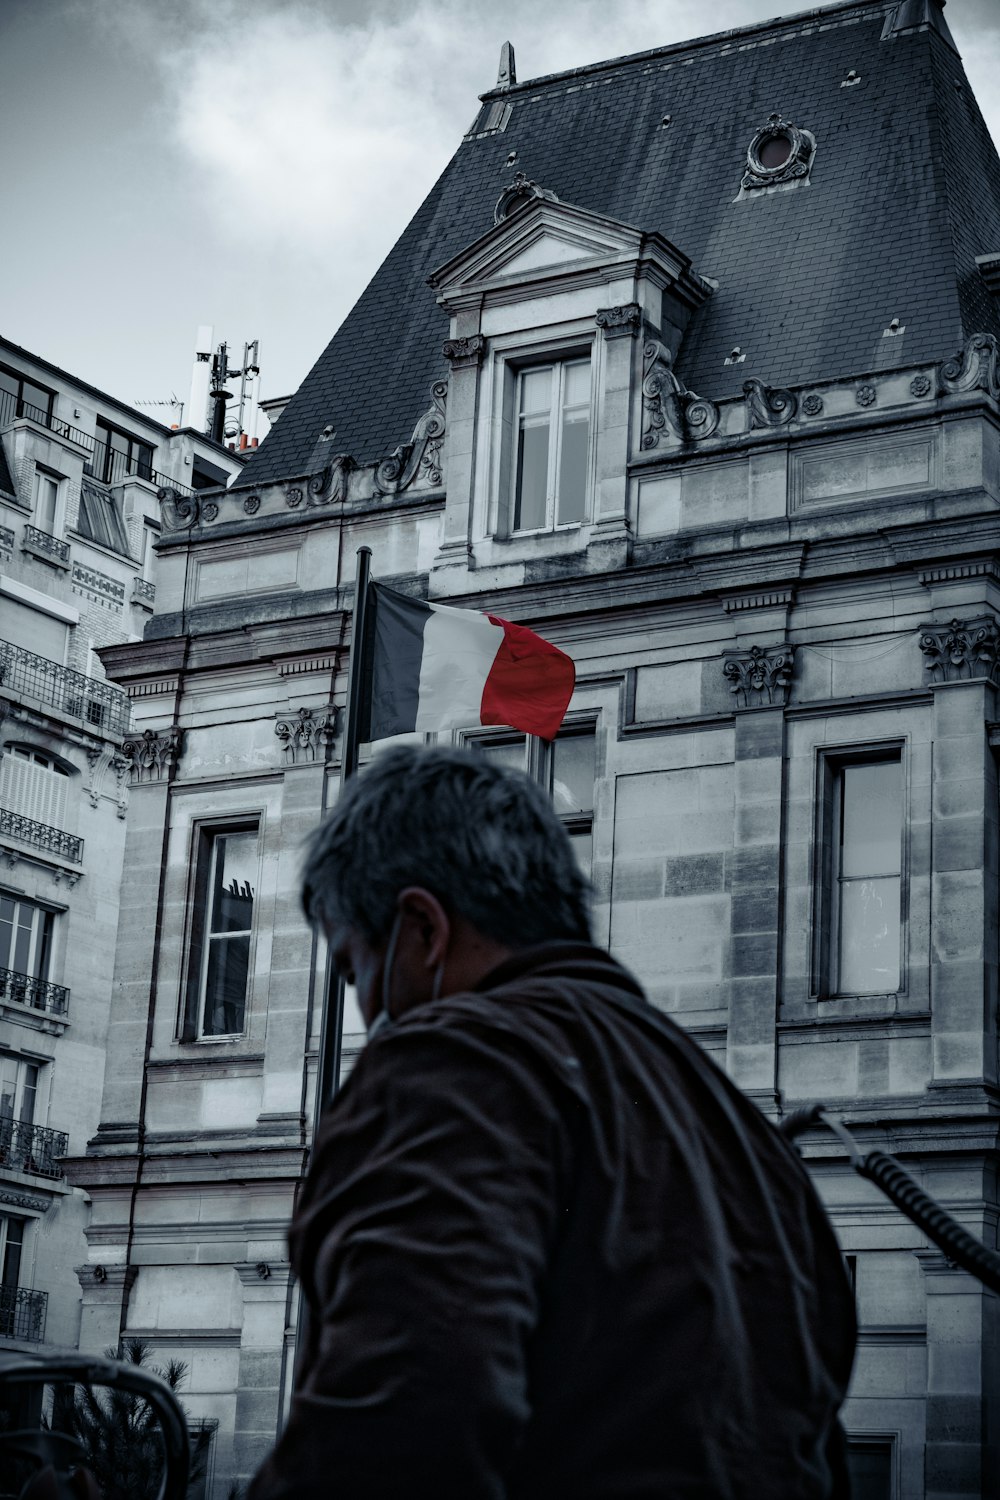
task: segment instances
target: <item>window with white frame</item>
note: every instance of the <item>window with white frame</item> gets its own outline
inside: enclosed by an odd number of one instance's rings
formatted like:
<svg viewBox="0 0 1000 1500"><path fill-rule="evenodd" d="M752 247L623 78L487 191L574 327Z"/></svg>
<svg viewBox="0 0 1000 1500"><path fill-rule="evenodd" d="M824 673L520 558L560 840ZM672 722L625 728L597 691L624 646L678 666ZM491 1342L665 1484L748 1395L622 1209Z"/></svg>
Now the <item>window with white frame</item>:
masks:
<svg viewBox="0 0 1000 1500"><path fill-rule="evenodd" d="M831 756L824 761L818 942L819 993L823 996L892 994L902 985L903 765L901 751L894 749L871 755Z"/></svg>
<svg viewBox="0 0 1000 1500"><path fill-rule="evenodd" d="M182 1040L241 1035L245 1029L255 900L259 881L258 820L199 829L197 837L187 989Z"/></svg>
<svg viewBox="0 0 1000 1500"><path fill-rule="evenodd" d="M469 737L467 743L470 749L497 762L525 772L546 787L552 797L555 810L569 835L579 864L588 877L591 873L596 744L593 724L565 729L554 741L547 743L539 739L514 733Z"/></svg>
<svg viewBox="0 0 1000 1500"><path fill-rule="evenodd" d="M0 1146L10 1143L10 1134L14 1122L26 1126L35 1123L36 1107L38 1099L41 1065L11 1053L0 1052Z"/></svg>
<svg viewBox="0 0 1000 1500"><path fill-rule="evenodd" d="M0 892L0 970L43 981L47 979L51 952L54 917L53 913L33 902L12 894Z"/></svg>
<svg viewBox="0 0 1000 1500"><path fill-rule="evenodd" d="M49 534L56 534L60 481L58 476L36 467L33 480L33 500L34 524L41 530Z"/></svg>
<svg viewBox="0 0 1000 1500"><path fill-rule="evenodd" d="M514 372L513 429L514 454L511 465L510 530L514 533L542 531L578 524L587 516L591 442L591 360L587 357L555 360L547 364L527 365Z"/></svg>
<svg viewBox="0 0 1000 1500"><path fill-rule="evenodd" d="M14 744L5 746L0 763L0 803L7 808L38 823L57 828L64 827L66 817L71 776L67 768L52 756L29 745Z"/></svg>

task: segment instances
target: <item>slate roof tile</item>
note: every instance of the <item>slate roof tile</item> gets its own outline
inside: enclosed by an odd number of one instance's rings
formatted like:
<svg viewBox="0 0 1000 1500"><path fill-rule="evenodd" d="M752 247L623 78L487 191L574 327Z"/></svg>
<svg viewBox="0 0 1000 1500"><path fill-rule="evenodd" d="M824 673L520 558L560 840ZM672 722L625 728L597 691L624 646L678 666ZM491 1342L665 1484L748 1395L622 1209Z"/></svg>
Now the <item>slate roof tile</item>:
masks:
<svg viewBox="0 0 1000 1500"><path fill-rule="evenodd" d="M441 350L449 326L425 280L433 270L489 228L498 195L517 169L570 202L665 235L691 257L695 270L720 284L688 329L677 366L689 387L716 399L740 394L750 369L775 386L870 370L873 344L892 315L907 323L906 362L941 360L974 331L1000 332L997 308L975 268L975 256L1000 247L1000 165L957 56L938 33L927 29L880 40L886 12L881 0L862 0L857 6L830 6L828 23L815 24L815 13L515 86L506 97L514 107L505 133L465 140L241 477L241 486L305 473L320 429L333 421L337 449L371 462L405 441L428 404L431 381L448 374ZM813 132L818 143L809 186L737 201L747 146L755 131L774 110ZM734 343L748 348L746 364L723 365ZM862 75L858 87L839 87L850 67ZM494 95L486 95L475 127L480 127Z"/></svg>

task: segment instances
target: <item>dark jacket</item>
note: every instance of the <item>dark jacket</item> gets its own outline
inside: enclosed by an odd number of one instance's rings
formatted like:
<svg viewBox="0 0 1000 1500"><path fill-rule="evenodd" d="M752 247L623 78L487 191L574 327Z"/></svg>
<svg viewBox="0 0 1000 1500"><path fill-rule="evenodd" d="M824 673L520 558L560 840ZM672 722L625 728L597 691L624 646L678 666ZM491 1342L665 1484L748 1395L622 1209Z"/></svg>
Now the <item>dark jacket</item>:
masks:
<svg viewBox="0 0 1000 1500"><path fill-rule="evenodd" d="M250 1491L249 1500L388 1500L403 1496L464 1500L825 1500L836 1493L826 1458L850 1372L855 1334L852 1300L833 1231L795 1153L682 1030L646 1002L637 983L605 953L584 945L547 944L518 955L492 972L477 990L416 1008L372 1040L325 1118L291 1234L292 1260L312 1314L302 1374L283 1436Z"/></svg>

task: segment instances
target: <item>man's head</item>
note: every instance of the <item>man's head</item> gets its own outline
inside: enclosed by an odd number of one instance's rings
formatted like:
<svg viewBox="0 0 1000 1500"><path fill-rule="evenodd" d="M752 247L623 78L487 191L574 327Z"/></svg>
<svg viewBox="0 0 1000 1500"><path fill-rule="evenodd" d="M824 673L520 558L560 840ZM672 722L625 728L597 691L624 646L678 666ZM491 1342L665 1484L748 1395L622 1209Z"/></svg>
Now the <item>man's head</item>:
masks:
<svg viewBox="0 0 1000 1500"><path fill-rule="evenodd" d="M528 778L464 750L406 746L385 751L345 786L335 809L312 837L304 867L303 904L307 917L325 931L340 969L357 982L362 1009L369 1022L382 1004L388 948L397 1009L469 986L509 953L548 940L590 941L589 885L576 863L570 842L545 793Z"/></svg>

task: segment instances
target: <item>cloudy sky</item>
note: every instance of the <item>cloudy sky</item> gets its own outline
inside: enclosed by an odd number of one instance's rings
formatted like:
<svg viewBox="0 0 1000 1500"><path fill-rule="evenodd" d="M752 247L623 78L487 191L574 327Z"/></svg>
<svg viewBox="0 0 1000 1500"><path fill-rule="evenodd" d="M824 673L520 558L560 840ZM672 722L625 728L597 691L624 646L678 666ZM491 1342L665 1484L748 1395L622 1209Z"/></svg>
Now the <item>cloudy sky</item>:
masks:
<svg viewBox="0 0 1000 1500"><path fill-rule="evenodd" d="M11 0L0 0L0 126L4 143L5 224L0 262L0 333L128 402L187 397L196 326L208 322L240 352L245 340L260 339L264 397L288 393L298 385L450 157L475 114L478 94L494 85L501 43L514 42L519 80L762 20L781 8L774 0L548 0L284 0ZM1000 138L1000 0L950 0L947 18L995 140ZM171 420L166 406L149 414Z"/></svg>

